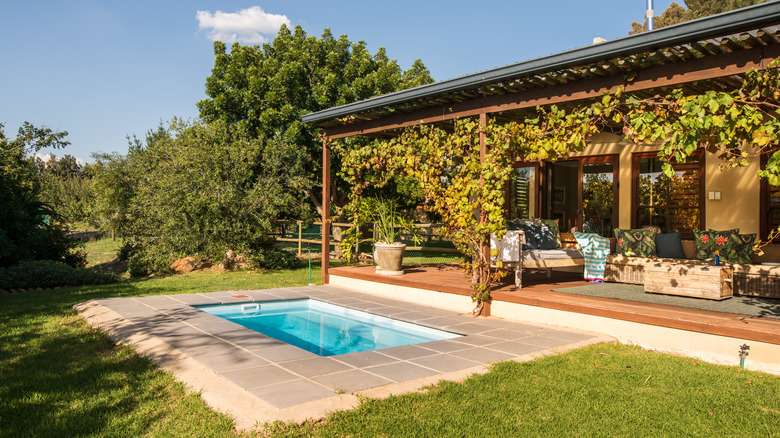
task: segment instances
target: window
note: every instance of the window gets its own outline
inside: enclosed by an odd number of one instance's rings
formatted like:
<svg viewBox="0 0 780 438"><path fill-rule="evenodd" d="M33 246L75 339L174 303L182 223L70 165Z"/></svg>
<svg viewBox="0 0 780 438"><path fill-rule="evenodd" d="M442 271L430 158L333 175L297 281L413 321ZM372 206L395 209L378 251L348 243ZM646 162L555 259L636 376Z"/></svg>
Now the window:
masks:
<svg viewBox="0 0 780 438"><path fill-rule="evenodd" d="M766 179L762 179L760 185L761 201L760 212L761 210L760 238L767 239L771 231L780 227L780 186L770 185ZM765 153L761 158L761 168L764 169L768 158Z"/></svg>
<svg viewBox="0 0 780 438"><path fill-rule="evenodd" d="M512 180L510 182L510 191L509 220L515 220L530 219L538 216L537 202L538 182L536 165L516 167Z"/></svg>
<svg viewBox="0 0 780 438"><path fill-rule="evenodd" d="M704 162L701 151L697 151L684 163L673 163L674 176L668 177L662 171L662 162L655 152L633 154L633 201L634 207L632 217L633 226L637 228L648 225L658 226L663 232L679 231L689 237L694 229L704 229Z"/></svg>

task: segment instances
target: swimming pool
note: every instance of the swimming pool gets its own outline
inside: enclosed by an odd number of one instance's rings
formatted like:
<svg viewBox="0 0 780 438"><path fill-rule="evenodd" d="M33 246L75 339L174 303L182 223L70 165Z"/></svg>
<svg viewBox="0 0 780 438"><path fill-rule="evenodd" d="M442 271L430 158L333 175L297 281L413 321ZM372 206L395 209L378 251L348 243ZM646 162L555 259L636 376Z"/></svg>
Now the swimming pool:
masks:
<svg viewBox="0 0 780 438"><path fill-rule="evenodd" d="M388 318L311 299L275 301L222 305L195 306L200 310L224 318L265 335L306 350L321 356L328 356L414 344L460 337L460 335Z"/></svg>

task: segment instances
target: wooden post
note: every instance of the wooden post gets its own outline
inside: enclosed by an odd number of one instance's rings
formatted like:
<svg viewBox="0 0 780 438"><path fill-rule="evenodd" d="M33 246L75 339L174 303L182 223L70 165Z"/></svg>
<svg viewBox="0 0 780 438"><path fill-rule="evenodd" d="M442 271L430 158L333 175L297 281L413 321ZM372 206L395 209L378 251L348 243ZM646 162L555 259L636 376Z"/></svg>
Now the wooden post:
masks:
<svg viewBox="0 0 780 438"><path fill-rule="evenodd" d="M298 255L300 256L302 253L302 221L298 220L300 221L297 221L298 225Z"/></svg>
<svg viewBox="0 0 780 438"><path fill-rule="evenodd" d="M483 163L487 152L487 148L486 127L488 123L488 113L480 113L479 118L481 128L479 136L480 158L480 163ZM487 260L488 266L480 274L480 281L487 281L489 274L490 252L490 247L489 240L483 243L481 250L483 260ZM480 315L483 316L490 316L490 300L484 302ZM480 207L480 222L484 224L487 220L484 210ZM480 183L483 183L483 176L480 174Z"/></svg>
<svg viewBox="0 0 780 438"><path fill-rule="evenodd" d="M330 209L331 187L331 168L330 157L329 140L327 136L323 136L323 161L322 170L323 174L322 199L322 249L321 276L322 284L329 284L330 237Z"/></svg>

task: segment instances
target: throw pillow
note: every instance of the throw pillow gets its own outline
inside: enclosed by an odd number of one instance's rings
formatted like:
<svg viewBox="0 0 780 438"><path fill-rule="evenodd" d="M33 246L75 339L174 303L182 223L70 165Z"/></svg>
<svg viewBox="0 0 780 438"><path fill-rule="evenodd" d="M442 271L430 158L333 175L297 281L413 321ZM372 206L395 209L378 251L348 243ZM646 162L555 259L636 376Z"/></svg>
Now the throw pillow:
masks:
<svg viewBox="0 0 780 438"><path fill-rule="evenodd" d="M656 257L655 231L646 229L615 229L615 235L617 239L617 254L632 257Z"/></svg>
<svg viewBox="0 0 780 438"><path fill-rule="evenodd" d="M684 259L685 257L683 250L681 238L679 232L672 232L674 233L656 234L655 237L657 256L663 258L673 258Z"/></svg>
<svg viewBox="0 0 780 438"><path fill-rule="evenodd" d="M546 225L551 232L552 242L548 241L544 245L540 241L540 246L545 246L539 249L555 249L562 248L562 245L558 221L554 219L535 219Z"/></svg>
<svg viewBox="0 0 780 438"><path fill-rule="evenodd" d="M538 237L541 233L541 224L535 224L529 220L518 220L520 221L508 222L508 229L513 230L519 230L524 232L525 238L525 242L522 246L523 250L539 249Z"/></svg>
<svg viewBox="0 0 780 438"><path fill-rule="evenodd" d="M710 261L714 260L715 251L719 251L721 260L728 261L729 255L726 255L726 244L731 239L736 242L737 237L732 237L739 234L739 229L733 229L724 231L706 230L708 231L698 230L693 230L696 250L696 259L706 261Z"/></svg>
<svg viewBox="0 0 780 438"><path fill-rule="evenodd" d="M753 246L756 238L756 234L744 234L732 233L720 252L721 259L731 263L746 264L752 264L752 255Z"/></svg>

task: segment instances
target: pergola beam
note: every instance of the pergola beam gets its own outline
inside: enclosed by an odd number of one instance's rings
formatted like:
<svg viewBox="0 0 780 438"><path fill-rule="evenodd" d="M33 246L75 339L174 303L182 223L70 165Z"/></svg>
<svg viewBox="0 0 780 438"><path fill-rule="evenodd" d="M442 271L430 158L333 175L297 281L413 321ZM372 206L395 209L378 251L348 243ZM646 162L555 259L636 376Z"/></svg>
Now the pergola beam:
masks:
<svg viewBox="0 0 780 438"><path fill-rule="evenodd" d="M433 123L478 115L482 113L494 113L596 98L606 92L614 92L622 86L625 92L635 92L743 74L754 69L763 69L772 61L780 59L780 45L770 45L723 54L691 59L674 64L641 69L630 79L626 77L627 72L513 93L480 97L464 101L427 108L406 113L396 114L378 119L324 129L330 139L336 139L359 135L375 135L380 132L404 128L423 123Z"/></svg>

